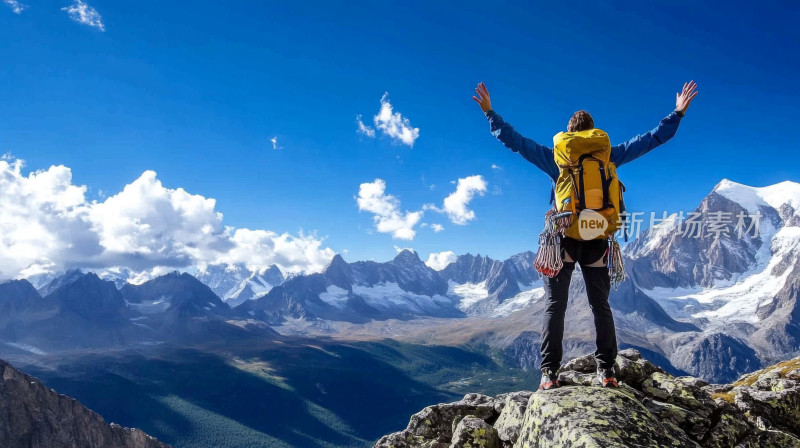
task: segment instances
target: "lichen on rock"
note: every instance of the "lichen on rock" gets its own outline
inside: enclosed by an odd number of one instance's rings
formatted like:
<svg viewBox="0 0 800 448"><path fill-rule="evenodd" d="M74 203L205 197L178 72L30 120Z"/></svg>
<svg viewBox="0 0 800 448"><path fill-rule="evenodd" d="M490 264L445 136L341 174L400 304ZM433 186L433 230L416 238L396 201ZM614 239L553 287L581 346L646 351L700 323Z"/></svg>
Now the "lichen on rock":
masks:
<svg viewBox="0 0 800 448"><path fill-rule="evenodd" d="M565 387L541 393L533 394L515 448L531 448L568 447L581 448L634 446L641 447L679 447L690 446L686 435L679 431L671 430L663 425L639 402L626 393L611 388L589 387Z"/></svg>
<svg viewBox="0 0 800 448"><path fill-rule="evenodd" d="M455 448L466 447L473 448L500 448L500 441L497 430L482 419L469 415L461 419L453 432L450 448Z"/></svg>

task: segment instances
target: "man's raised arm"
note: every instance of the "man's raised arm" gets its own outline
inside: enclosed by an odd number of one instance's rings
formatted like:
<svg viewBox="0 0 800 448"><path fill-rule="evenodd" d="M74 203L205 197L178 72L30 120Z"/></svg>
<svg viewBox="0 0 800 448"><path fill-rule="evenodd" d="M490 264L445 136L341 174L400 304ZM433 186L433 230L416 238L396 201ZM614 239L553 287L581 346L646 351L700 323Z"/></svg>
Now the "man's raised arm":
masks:
<svg viewBox="0 0 800 448"><path fill-rule="evenodd" d="M685 83L681 92L676 95L676 106L675 110L665 117L656 128L644 134L639 135L624 143L612 147L611 160L618 166L628 163L643 155L672 138L676 133L681 120L689 106L691 102L698 93L696 90L697 85L693 80L688 83Z"/></svg>
<svg viewBox="0 0 800 448"><path fill-rule="evenodd" d="M480 106L490 123L490 132L507 147L513 151L518 153L530 162L546 173L551 179L555 180L558 176L558 169L554 159L553 149L540 144L529 138L524 137L509 124L505 122L499 114L492 110L488 90L483 83L479 83L476 89L477 96L472 97Z"/></svg>

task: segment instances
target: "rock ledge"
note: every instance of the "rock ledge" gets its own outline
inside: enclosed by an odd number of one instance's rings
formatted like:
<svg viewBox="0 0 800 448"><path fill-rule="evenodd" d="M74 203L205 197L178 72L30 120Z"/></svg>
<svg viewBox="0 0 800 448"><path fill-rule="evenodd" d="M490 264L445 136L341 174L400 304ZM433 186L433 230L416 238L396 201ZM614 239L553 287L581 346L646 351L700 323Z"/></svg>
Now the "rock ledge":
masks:
<svg viewBox="0 0 800 448"><path fill-rule="evenodd" d="M617 376L620 381L619 389L603 389L594 383L595 362L590 355L570 360L559 370L559 379L565 387L543 392L521 391L503 394L494 397L478 394L467 394L462 400L429 406L412 416L407 429L382 437L373 448L533 448L688 447L739 448L800 447L800 357L744 376L734 383L726 385L711 385L694 377L673 377L645 359L634 348L619 351L616 361Z"/></svg>

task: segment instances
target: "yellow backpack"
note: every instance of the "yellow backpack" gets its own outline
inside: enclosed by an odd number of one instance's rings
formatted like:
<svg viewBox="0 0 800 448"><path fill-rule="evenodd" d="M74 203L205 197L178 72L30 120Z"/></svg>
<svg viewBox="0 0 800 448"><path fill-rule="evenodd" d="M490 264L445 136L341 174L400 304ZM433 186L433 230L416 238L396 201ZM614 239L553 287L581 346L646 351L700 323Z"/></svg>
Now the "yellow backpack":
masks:
<svg viewBox="0 0 800 448"><path fill-rule="evenodd" d="M559 168L559 174L555 187L555 206L558 212L572 212L570 225L565 229L565 236L581 240L606 238L614 234L620 227L620 212L625 210L622 195L624 187L617 177L615 164L610 161L611 149L608 135L599 128L575 132L560 132L553 137L555 161ZM588 212L581 214L585 210L592 210L597 213Z"/></svg>

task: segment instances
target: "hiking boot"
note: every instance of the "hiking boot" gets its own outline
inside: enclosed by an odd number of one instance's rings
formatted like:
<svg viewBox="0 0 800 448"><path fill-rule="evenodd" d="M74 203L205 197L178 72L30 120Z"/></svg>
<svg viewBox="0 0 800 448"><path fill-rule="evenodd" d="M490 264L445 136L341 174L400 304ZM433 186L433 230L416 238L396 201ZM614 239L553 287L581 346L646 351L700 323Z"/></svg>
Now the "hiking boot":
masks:
<svg viewBox="0 0 800 448"><path fill-rule="evenodd" d="M614 368L612 367L606 369L598 368L597 373L597 377L602 387L610 387L617 388L618 384L616 379L614 375Z"/></svg>
<svg viewBox="0 0 800 448"><path fill-rule="evenodd" d="M539 390L547 390L557 388L561 386L557 376L555 372L549 369L542 369L542 374L540 383Z"/></svg>

